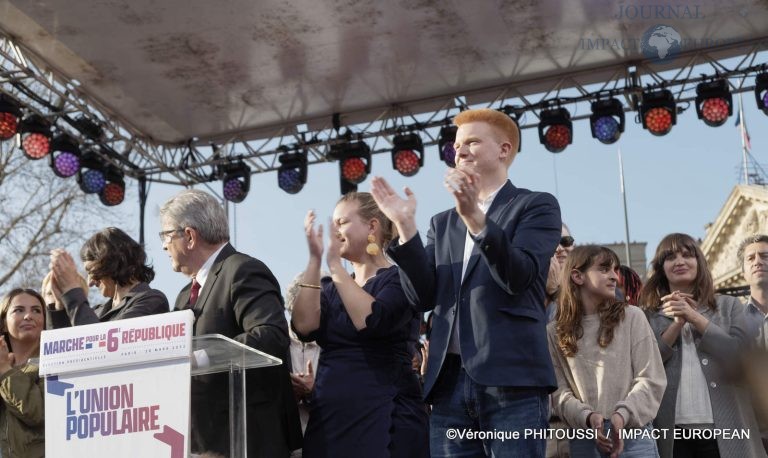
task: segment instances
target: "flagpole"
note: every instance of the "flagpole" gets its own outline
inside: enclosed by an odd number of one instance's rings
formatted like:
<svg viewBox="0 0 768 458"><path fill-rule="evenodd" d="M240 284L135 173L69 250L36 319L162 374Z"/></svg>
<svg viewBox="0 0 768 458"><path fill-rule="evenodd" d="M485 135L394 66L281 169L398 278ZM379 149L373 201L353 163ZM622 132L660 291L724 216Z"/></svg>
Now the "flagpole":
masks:
<svg viewBox="0 0 768 458"><path fill-rule="evenodd" d="M625 229L625 256L627 261L627 266L632 267L631 257L630 252L630 240L628 220L628 216L626 196L625 187L624 177L623 164L620 147L618 149L619 168L620 174L620 186L623 202L624 217Z"/></svg>
<svg viewBox="0 0 768 458"><path fill-rule="evenodd" d="M740 127L742 150L742 155L744 174L744 180L746 185L749 185L748 162L746 142L745 123L742 101L742 95L743 94L739 93L739 111Z"/></svg>

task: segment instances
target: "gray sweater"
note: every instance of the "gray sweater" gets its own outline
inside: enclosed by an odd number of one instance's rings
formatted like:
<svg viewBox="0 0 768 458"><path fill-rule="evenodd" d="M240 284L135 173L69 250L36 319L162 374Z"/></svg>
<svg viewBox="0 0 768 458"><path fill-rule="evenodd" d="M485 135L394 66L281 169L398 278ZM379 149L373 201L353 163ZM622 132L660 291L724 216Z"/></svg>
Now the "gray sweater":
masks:
<svg viewBox="0 0 768 458"><path fill-rule="evenodd" d="M746 428L750 429L750 439L717 439L721 458L766 457L760 438L760 434L747 392L744 388L728 381L738 368L739 356L748 346L748 338L744 316L745 307L736 298L728 296L717 296L717 309L714 313L704 312L710 321L703 335L693 330L697 353L709 391L715 428L732 430ZM674 320L657 311L648 318L656 336L667 376L668 384L654 426L661 429L667 429L671 432L657 441L661 458L672 458L674 439L672 432L675 425L676 403L681 373L682 355L680 350L681 340L680 336L672 347L661 341L661 335Z"/></svg>

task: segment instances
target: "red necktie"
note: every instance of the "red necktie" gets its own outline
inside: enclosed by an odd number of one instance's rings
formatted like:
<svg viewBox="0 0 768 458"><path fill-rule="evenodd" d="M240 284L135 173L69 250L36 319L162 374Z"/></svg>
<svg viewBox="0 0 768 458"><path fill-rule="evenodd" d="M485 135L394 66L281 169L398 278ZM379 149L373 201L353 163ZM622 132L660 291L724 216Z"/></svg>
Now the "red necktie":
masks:
<svg viewBox="0 0 768 458"><path fill-rule="evenodd" d="M189 304L190 306L194 306L198 298L199 293L201 286L193 277L192 281L189 300Z"/></svg>

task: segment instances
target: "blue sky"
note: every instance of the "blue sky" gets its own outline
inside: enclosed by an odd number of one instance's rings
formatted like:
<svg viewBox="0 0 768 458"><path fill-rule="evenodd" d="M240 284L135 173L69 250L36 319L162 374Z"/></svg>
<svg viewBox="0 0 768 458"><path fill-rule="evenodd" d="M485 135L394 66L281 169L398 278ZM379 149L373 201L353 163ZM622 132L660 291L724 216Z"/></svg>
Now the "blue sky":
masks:
<svg viewBox="0 0 768 458"><path fill-rule="evenodd" d="M570 227L578 243L610 243L624 241L623 216L619 182L617 148L621 147L624 163L631 240L648 242L648 259L663 236L671 232L685 232L697 238L705 237L705 225L713 221L738 180L741 151L739 132L734 126L736 112L722 127L707 126L697 118L692 104L668 135L656 138L634 122L635 113L627 113L627 128L621 139L615 145L603 145L591 137L587 120L574 122L574 142L561 154L550 154L539 142L535 128L522 131L523 148L510 169L509 177L516 186L553 193L560 202L563 218ZM270 267L283 288L307 263L307 251L302 226L305 213L310 208L317 210L321 221L326 222L339 196L338 164L310 165L306 187L297 195L289 195L278 188L275 172L253 175L249 195L243 203L230 205L232 241L237 249L260 259ZM439 159L436 146L427 147L425 165L417 175L406 179L392 169L390 154L378 154L373 157L372 174L384 177L399 189L406 185L413 189L418 200L417 223L424 236L432 215L451 206L452 200L441 184L445 166ZM156 234L159 230L158 210L164 201L182 189L175 186L152 184L145 214L147 250L157 273L154 286L168 294L171 304L188 279L173 271ZM767 117L755 107L753 92L744 93L744 111L752 142L752 153L758 162L764 162ZM138 237L138 207L134 183L129 183L129 195L121 207L128 223L125 228ZM370 178L358 187L363 192L369 189ZM209 184L220 194L220 181Z"/></svg>

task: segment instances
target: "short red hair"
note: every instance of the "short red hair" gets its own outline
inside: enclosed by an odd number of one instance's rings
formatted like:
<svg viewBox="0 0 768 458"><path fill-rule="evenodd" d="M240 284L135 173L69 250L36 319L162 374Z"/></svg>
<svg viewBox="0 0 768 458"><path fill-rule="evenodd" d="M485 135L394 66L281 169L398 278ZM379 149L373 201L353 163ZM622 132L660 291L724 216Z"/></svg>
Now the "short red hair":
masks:
<svg viewBox="0 0 768 458"><path fill-rule="evenodd" d="M456 126L461 126L462 124L474 122L482 122L491 125L503 138L511 143L513 148L512 151L517 152L519 145L519 129L516 123L507 115L497 110L485 108L474 109L463 111L454 117L453 121Z"/></svg>

